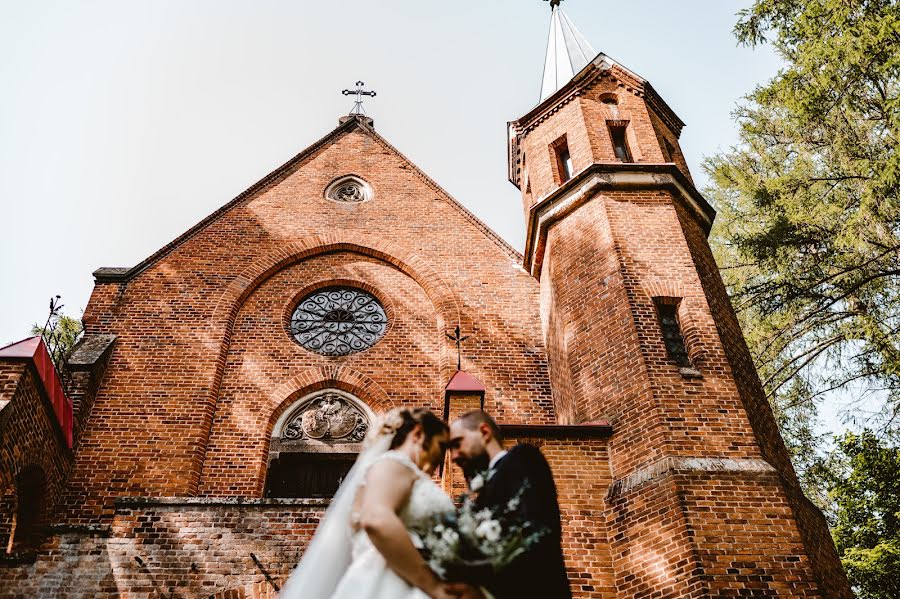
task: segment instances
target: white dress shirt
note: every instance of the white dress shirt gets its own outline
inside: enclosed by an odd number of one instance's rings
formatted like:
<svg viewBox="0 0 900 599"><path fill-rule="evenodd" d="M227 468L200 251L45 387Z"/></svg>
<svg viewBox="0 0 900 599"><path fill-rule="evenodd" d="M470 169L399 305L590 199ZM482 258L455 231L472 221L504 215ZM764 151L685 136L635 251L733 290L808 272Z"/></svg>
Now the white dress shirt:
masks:
<svg viewBox="0 0 900 599"><path fill-rule="evenodd" d="M490 460L488 470L488 479L493 474L494 468L498 461L500 460L508 453L506 449L499 452Z"/></svg>

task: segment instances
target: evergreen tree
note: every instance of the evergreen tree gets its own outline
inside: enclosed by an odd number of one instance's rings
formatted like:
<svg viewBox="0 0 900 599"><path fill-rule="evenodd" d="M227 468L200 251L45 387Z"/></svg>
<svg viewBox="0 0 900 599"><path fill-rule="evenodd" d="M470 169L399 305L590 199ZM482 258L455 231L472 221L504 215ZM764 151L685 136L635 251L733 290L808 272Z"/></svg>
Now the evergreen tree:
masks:
<svg viewBox="0 0 900 599"><path fill-rule="evenodd" d="M838 388L879 394L878 422L870 421L882 433L895 428L900 400L900 157L896 152L900 130L900 3L888 0L759 0L741 14L735 33L744 45L772 44L785 63L777 77L757 88L737 111L741 140L737 147L708 159L705 166L712 182L708 194L719 212L712 242L762 380L796 457L810 453L816 401Z"/></svg>
<svg viewBox="0 0 900 599"><path fill-rule="evenodd" d="M895 599L900 596L900 447L890 446L867 430L860 435L848 434L839 439L831 472L828 477L830 495L834 503L832 534L851 583L860 599Z"/></svg>

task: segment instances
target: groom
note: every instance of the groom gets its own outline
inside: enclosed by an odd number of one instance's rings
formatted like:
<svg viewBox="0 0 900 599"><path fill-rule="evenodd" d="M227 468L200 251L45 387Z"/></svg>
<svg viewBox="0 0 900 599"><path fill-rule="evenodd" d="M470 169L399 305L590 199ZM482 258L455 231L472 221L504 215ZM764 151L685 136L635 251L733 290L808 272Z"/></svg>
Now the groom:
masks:
<svg viewBox="0 0 900 599"><path fill-rule="evenodd" d="M525 519L550 531L534 547L507 566L487 588L498 599L507 599L532 597L544 599L571 599L571 593L565 569L561 546L561 532L560 513L554 481L547 461L537 448L522 444L505 451L501 432L495 421L482 410L474 410L464 414L451 424L449 447L451 458L464 472L468 481L480 472L487 471L486 480L478 491L476 505L481 508L493 508L504 505L524 488L520 504ZM480 592L469 594L460 586L463 597L480 597Z"/></svg>

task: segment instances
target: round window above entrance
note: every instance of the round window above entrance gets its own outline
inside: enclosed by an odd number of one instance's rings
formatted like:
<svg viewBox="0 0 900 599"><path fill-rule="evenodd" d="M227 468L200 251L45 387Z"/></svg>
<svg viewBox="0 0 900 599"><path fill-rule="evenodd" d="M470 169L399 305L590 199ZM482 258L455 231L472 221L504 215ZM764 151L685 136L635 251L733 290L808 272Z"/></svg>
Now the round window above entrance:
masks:
<svg viewBox="0 0 900 599"><path fill-rule="evenodd" d="M326 356L343 356L365 350L376 344L384 335L387 329L388 321L384 308L375 296L360 289L348 287L332 287L315 291L302 299L294 311L290 323L290 330L297 342L307 350Z"/></svg>

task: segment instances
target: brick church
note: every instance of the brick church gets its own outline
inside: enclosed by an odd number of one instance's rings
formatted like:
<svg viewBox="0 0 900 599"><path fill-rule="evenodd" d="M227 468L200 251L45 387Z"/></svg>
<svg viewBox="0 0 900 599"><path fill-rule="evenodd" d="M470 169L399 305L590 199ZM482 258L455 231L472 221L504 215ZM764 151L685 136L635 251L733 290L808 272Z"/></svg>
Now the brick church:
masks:
<svg viewBox="0 0 900 599"><path fill-rule="evenodd" d="M448 418L479 405L497 418L509 440L539 446L554 469L562 508L564 549L573 592L579 598L684 597L852 597L824 519L800 489L707 241L715 212L695 188L678 142L683 122L645 79L590 46L554 0L540 101L530 112L509 123L509 180L521 191L527 229L524 254L514 250L383 138L363 113L350 114L330 132L144 261L130 268L99 268L84 319L85 333L60 375L38 337L0 349L0 598L274 597L296 563L374 417L394 405L427 406ZM443 468L442 483L451 492L462 485L455 468ZM464 338L461 365L457 362L456 326Z"/></svg>

